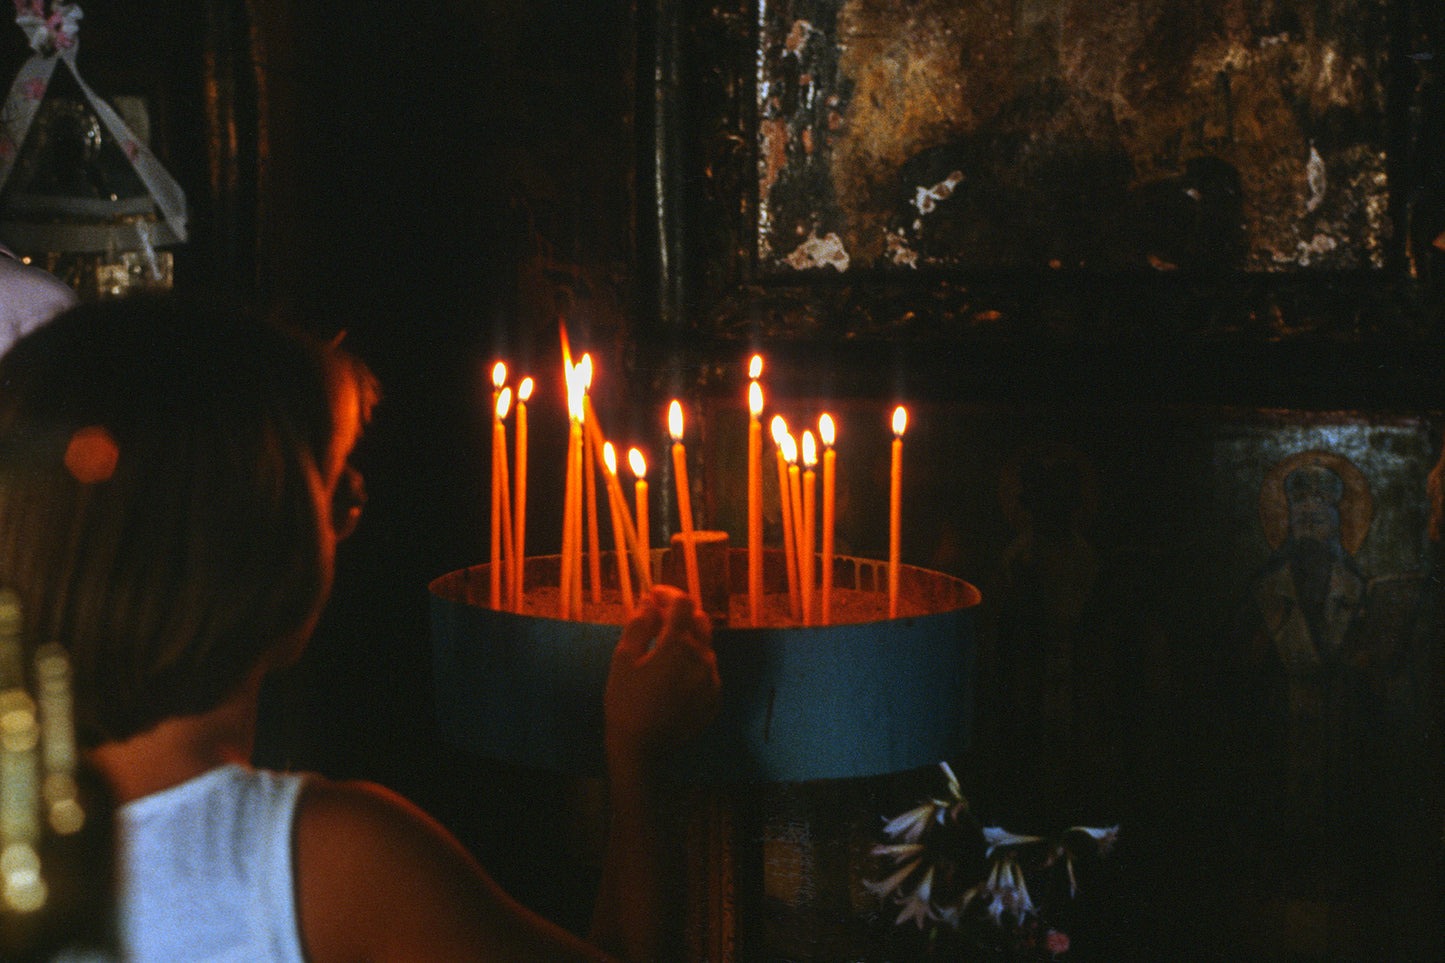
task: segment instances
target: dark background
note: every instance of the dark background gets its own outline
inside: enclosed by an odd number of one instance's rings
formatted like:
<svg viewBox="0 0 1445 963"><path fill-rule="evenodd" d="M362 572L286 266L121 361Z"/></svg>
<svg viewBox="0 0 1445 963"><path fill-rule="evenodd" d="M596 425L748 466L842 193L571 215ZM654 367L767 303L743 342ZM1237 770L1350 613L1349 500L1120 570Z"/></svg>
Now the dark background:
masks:
<svg viewBox="0 0 1445 963"><path fill-rule="evenodd" d="M745 180L723 164L746 86L728 87L729 44L748 27L734 4L561 0L90 2L81 25L80 73L101 94L143 93L151 106L156 149L191 199L193 242L176 251L178 288L243 302L345 340L379 374L386 395L358 455L371 500L359 530L342 549L335 593L306 657L267 692L257 762L383 781L442 817L525 900L575 925L585 917L590 870L551 852L586 791L567 781L496 769L449 749L431 728L428 581L486 558L489 377L495 359L540 381L533 409L534 467L562 462L557 315L567 315L572 339L602 359L599 406L617 414L612 430L662 447L658 400L680 389L719 425L701 450L727 450L727 426L738 424L737 369L754 345L767 346L780 399L835 398L857 423L881 419L903 389L939 419L963 413L953 428L917 429L921 469L904 560L983 581L1009 537L993 474L1017 441L1047 422L1126 478L1093 531L1126 564L1104 623L1119 654L1143 638L1140 585L1156 603L1175 587L1159 575L1157 546L1213 551L1208 439L1235 424L1361 410L1382 424L1419 416L1422 434L1438 440L1441 253L1428 244L1445 226L1445 142L1438 58L1442 13L1428 2L1391 2L1397 244L1382 274L1210 279L978 277L798 286L752 284L729 230ZM1162 753L1190 752L1097 798L1141 792L1127 812L1156 834L1125 860L1111 917L1137 959L1206 958L1249 888L1245 881L1210 876L1208 829L1222 796L1199 767L1202 689L1171 705L1165 689L1128 705L1169 717ZM1437 951L1438 818L1428 852L1413 861L1406 900L1374 906L1368 925L1405 960ZM557 551L556 484L534 470L528 552ZM848 523L857 553L878 555L876 487L860 492ZM1001 764L991 758L966 777L966 790L985 808L1008 797L985 778ZM1439 816L1440 741L1434 734L1424 807ZM1206 655L1173 652L1188 679L1213 679ZM1259 929L1297 927L1306 946L1319 926L1274 917ZM27 50L13 30L2 63L18 65ZM1259 917L1286 894L1249 892ZM660 172L671 202L660 209L650 189ZM1429 669L1438 726L1439 655ZM1422 485L1392 496L1420 508ZM655 166L670 137L679 160ZM1418 458L1404 466L1413 485L1424 473ZM728 504L701 501L704 518Z"/></svg>

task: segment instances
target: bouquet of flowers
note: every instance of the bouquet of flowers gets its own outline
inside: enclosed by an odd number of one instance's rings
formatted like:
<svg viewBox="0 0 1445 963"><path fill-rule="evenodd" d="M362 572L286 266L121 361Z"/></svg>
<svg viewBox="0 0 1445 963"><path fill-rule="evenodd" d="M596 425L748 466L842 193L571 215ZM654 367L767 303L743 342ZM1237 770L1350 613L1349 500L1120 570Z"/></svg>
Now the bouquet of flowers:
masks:
<svg viewBox="0 0 1445 963"><path fill-rule="evenodd" d="M1038 836L1016 835L1000 827L984 827L974 818L949 765L939 763L947 782L942 798L932 798L887 821L882 830L888 841L873 847L872 854L885 859L885 878L863 883L870 892L901 907L895 924L915 924L935 938L940 928L957 933L973 944L1015 960L1059 960L1069 952L1070 938L1059 919L1058 907L1078 896L1081 866L1110 854L1120 828L1070 827L1053 840Z"/></svg>

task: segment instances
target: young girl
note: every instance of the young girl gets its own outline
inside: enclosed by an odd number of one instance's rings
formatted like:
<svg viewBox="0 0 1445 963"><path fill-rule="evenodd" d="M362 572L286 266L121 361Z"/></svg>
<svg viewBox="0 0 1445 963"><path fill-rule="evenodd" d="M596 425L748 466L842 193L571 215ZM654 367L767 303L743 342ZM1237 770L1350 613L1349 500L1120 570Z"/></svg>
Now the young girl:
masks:
<svg viewBox="0 0 1445 963"><path fill-rule="evenodd" d="M606 954L526 911L498 889L457 841L424 814L379 786L250 769L260 685L268 672L299 658L331 586L335 546L355 526L365 496L349 460L376 392L366 369L336 348L248 319L145 297L77 307L22 339L0 363L0 580L20 596L27 639L60 641L73 661L77 737L111 785L118 804L118 936L123 957L135 961L597 960ZM611 824L593 937L631 961L660 954L659 888L666 847L654 818L659 765L709 719L719 689L707 623L687 597L664 587L642 600L614 655L605 697Z"/></svg>

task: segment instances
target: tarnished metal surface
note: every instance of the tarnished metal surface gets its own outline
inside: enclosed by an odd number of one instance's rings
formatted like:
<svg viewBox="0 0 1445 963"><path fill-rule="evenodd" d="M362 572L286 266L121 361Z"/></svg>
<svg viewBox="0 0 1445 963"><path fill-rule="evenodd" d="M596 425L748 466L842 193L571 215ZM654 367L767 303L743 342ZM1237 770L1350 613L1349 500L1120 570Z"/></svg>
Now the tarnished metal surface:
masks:
<svg viewBox="0 0 1445 963"><path fill-rule="evenodd" d="M1037 0L817 0L763 3L759 43L758 236L761 264L766 271L928 266L1282 270L1381 267L1390 237L1385 146L1387 25L1384 0L1291 1L1253 8L1232 0L1185 4L1124 0L1056 3Z"/></svg>

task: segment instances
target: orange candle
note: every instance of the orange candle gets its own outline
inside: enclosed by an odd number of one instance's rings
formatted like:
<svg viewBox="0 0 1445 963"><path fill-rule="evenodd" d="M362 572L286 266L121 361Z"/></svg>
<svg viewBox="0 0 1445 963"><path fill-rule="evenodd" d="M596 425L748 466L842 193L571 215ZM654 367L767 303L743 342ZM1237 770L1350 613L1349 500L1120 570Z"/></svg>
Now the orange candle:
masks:
<svg viewBox="0 0 1445 963"><path fill-rule="evenodd" d="M494 458L497 462L500 493L499 503L503 553L502 606L508 610L514 609L512 587L514 583L515 555L515 545L512 527L512 515L509 509L511 499L505 435L505 421L511 402L511 389L505 386L501 391L496 410L497 416L494 426Z"/></svg>
<svg viewBox="0 0 1445 963"><path fill-rule="evenodd" d="M570 429L567 450L567 467L564 492L563 532L559 579L559 618L567 619L573 618L573 579L580 576L580 568L573 562L579 555L580 492L582 437L580 380L570 365L566 369Z"/></svg>
<svg viewBox="0 0 1445 963"><path fill-rule="evenodd" d="M892 423L894 438L892 445L890 483L889 573L888 579L889 597L889 618L897 618L899 610L899 590L901 531L901 491L902 439L907 419L906 410L900 405L893 414Z"/></svg>
<svg viewBox="0 0 1445 963"><path fill-rule="evenodd" d="M813 625L813 607L816 557L815 550L816 526L816 445L812 431L804 431L803 436L803 497L802 501L804 522L803 547L800 553L800 578L802 585L803 625Z"/></svg>
<svg viewBox="0 0 1445 963"><path fill-rule="evenodd" d="M784 455L788 465L788 495L790 499L793 528L794 563L798 579L798 602L794 615L801 620L804 616L804 572L805 560L803 556L804 549L803 508L801 500L800 473L797 443L790 434L784 434Z"/></svg>
<svg viewBox="0 0 1445 963"><path fill-rule="evenodd" d="M669 408L669 429L673 441L672 450L681 527L683 536L684 559L688 591L701 606L700 578L693 535L693 525L684 446L681 441L683 430L682 410L678 401L674 400Z"/></svg>
<svg viewBox="0 0 1445 963"><path fill-rule="evenodd" d="M625 509L616 475L617 469L615 454L611 442L606 442L603 447L603 456L608 474L608 499L613 530L618 572L619 585L626 611L630 612L634 603L629 567L630 563L626 537L622 523L622 513Z"/></svg>
<svg viewBox="0 0 1445 963"><path fill-rule="evenodd" d="M762 442L760 416L763 406L761 389L757 381L752 380L749 391L749 406L750 410L748 464L748 586L750 611L753 627L760 625L763 582L762 472L761 463ZM751 376L756 380L761 367L761 358L754 356Z"/></svg>
<svg viewBox="0 0 1445 963"><path fill-rule="evenodd" d="M634 550L643 592L650 591L651 586L650 539L648 508L648 487L645 476L646 469L645 460L638 449L632 448L629 452L629 462L636 479L635 484L636 526L637 539L634 545Z"/></svg>
<svg viewBox="0 0 1445 963"><path fill-rule="evenodd" d="M821 571L821 625L831 625L831 602L833 582L835 511L835 470L836 454L834 449L835 429L832 417L826 414L820 417L819 429L820 439L824 445L823 466L823 507Z"/></svg>
<svg viewBox="0 0 1445 963"><path fill-rule="evenodd" d="M533 386L533 378L527 377L521 383L517 391L515 468L516 476L515 500L513 532L515 540L513 578L513 610L520 613L523 609L524 590L526 501L528 432L526 403L529 399Z"/></svg>
<svg viewBox="0 0 1445 963"><path fill-rule="evenodd" d="M493 390L492 397L493 431L491 478L491 514L489 584L490 590L490 604L493 609L501 609L502 556L502 540L501 517L502 513L501 460L497 456L497 434L502 430L498 409L502 387L505 381L506 369L504 363L498 362L493 369L492 376Z"/></svg>
<svg viewBox="0 0 1445 963"><path fill-rule="evenodd" d="M792 505L789 487L785 438L789 438L785 420L780 416L775 416L771 422L771 431L776 446L782 523L784 531L785 559L789 589L790 611L795 619L801 618L797 560Z"/></svg>
<svg viewBox="0 0 1445 963"><path fill-rule="evenodd" d="M594 604L601 604L601 567L596 486L596 466L601 460L601 452L596 442L600 433L596 424L589 393L592 376L592 365L590 354L584 354L579 366L582 379L584 436L583 440L584 450L582 461L585 485L587 540L591 597Z"/></svg>

